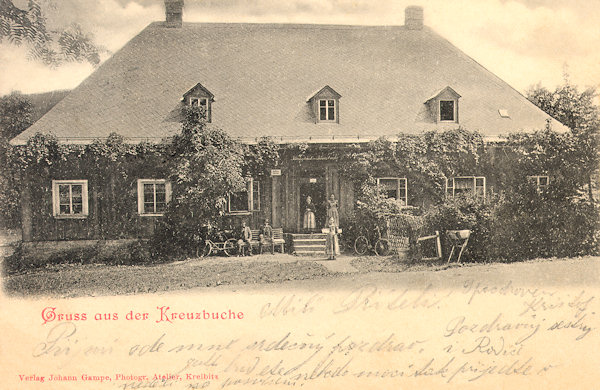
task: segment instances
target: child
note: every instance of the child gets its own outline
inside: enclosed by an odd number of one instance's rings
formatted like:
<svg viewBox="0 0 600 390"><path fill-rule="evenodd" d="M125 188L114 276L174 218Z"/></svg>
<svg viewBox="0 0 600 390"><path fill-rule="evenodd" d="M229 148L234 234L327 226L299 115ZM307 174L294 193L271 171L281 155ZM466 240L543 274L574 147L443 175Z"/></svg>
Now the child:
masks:
<svg viewBox="0 0 600 390"><path fill-rule="evenodd" d="M338 228L335 222L334 216L329 218L328 228L329 230L327 234L326 247L326 252L329 260L336 260L336 255L340 255L339 247L339 243L337 233L338 235Z"/></svg>

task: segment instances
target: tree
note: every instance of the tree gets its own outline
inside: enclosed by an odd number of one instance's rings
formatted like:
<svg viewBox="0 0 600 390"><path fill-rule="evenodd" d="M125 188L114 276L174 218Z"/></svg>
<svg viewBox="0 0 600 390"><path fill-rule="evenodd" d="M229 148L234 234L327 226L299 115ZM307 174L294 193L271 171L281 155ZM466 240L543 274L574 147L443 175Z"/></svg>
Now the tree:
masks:
<svg viewBox="0 0 600 390"><path fill-rule="evenodd" d="M2 168L0 171L0 205L4 205L0 208L0 225L7 227L16 227L18 223L19 208L16 176L13 173L9 141L32 124L32 105L30 101L17 93L0 98L0 165Z"/></svg>
<svg viewBox="0 0 600 390"><path fill-rule="evenodd" d="M46 18L41 4L52 5L48 0L29 0L27 10L23 10L15 6L12 0L0 0L0 43L5 40L17 46L28 45L30 58L40 60L47 65L57 66L65 62L81 62L86 61L95 66L100 63L100 53L105 50L95 44L91 35L84 33L79 25L75 24L55 30L48 30Z"/></svg>
<svg viewBox="0 0 600 390"><path fill-rule="evenodd" d="M184 255L192 254L191 249L196 249L204 239L203 234L207 225L218 226L222 217L227 211L228 194L245 190L246 182L243 174L246 147L222 130L207 126L202 108L186 106L182 108L182 132L174 136L169 146L171 156L168 161L173 189L172 199L156 234L156 251L163 254L171 254L178 253Z"/></svg>
<svg viewBox="0 0 600 390"><path fill-rule="evenodd" d="M568 155L562 157L580 168L578 174L587 187L589 200L594 201L593 193L594 189L593 177L598 173L599 155L600 108L593 102L597 95L595 88L588 88L579 93L578 87L570 83L568 75L565 75L564 84L559 86L553 92L538 84L527 91L527 98L554 118L569 127L574 138L576 145Z"/></svg>

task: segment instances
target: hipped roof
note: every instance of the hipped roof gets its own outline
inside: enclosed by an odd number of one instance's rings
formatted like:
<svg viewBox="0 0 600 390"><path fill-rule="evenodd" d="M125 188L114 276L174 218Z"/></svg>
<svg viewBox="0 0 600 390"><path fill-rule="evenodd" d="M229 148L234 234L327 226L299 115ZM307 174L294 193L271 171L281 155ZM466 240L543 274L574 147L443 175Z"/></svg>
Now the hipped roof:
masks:
<svg viewBox="0 0 600 390"><path fill-rule="evenodd" d="M182 28L166 28L161 21L148 26L116 53L34 125L13 140L13 144L23 143L36 132L52 133L64 142L87 142L116 132L131 140L160 139L180 131L179 114L183 94L199 83L214 94L215 101L212 105L212 126L218 126L233 136L249 142L259 137L269 136L280 142L308 141L319 142L364 140L456 126L436 124L427 111L427 100L443 88L450 87L459 94L460 126L470 130L479 130L484 136L492 138L516 131L527 131L543 128L550 117L514 89L427 27L420 30L410 30L400 26L366 26L267 24L228 24L184 23ZM339 123L316 123L306 97L328 84L342 95L339 104ZM507 109L510 119L499 116L499 109ZM567 130L558 122L551 119L554 129Z"/></svg>

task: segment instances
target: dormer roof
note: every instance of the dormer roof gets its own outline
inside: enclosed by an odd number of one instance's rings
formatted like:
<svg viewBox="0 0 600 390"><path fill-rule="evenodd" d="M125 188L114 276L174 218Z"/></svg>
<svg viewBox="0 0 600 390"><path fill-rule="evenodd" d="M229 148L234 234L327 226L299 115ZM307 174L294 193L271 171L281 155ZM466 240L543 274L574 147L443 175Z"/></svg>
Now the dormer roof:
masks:
<svg viewBox="0 0 600 390"><path fill-rule="evenodd" d="M185 99L190 96L197 96L206 97L210 98L211 101L214 101L214 95L200 83L197 83L195 86L190 89L183 95L183 99Z"/></svg>
<svg viewBox="0 0 600 390"><path fill-rule="evenodd" d="M307 102L310 102L314 100L323 98L332 99L337 99L341 98L341 95L328 85L325 85L324 87L312 94L307 98Z"/></svg>
<svg viewBox="0 0 600 390"><path fill-rule="evenodd" d="M439 99L449 99L447 98L457 99L461 97L461 95L457 93L454 89L449 86L446 86L437 92L425 101L425 103L426 103L432 100Z"/></svg>

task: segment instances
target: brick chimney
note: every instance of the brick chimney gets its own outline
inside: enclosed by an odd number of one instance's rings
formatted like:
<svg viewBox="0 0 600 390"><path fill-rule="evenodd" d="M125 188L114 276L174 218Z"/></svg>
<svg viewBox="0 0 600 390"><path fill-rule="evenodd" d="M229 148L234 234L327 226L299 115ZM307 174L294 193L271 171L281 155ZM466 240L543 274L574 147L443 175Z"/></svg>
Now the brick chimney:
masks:
<svg viewBox="0 0 600 390"><path fill-rule="evenodd" d="M413 30L423 30L423 19L424 21L423 12L423 8L419 6L408 6L405 10L405 25L406 29Z"/></svg>
<svg viewBox="0 0 600 390"><path fill-rule="evenodd" d="M184 4L184 0L165 0L166 22L166 26L173 28L178 28L182 27L182 12Z"/></svg>

